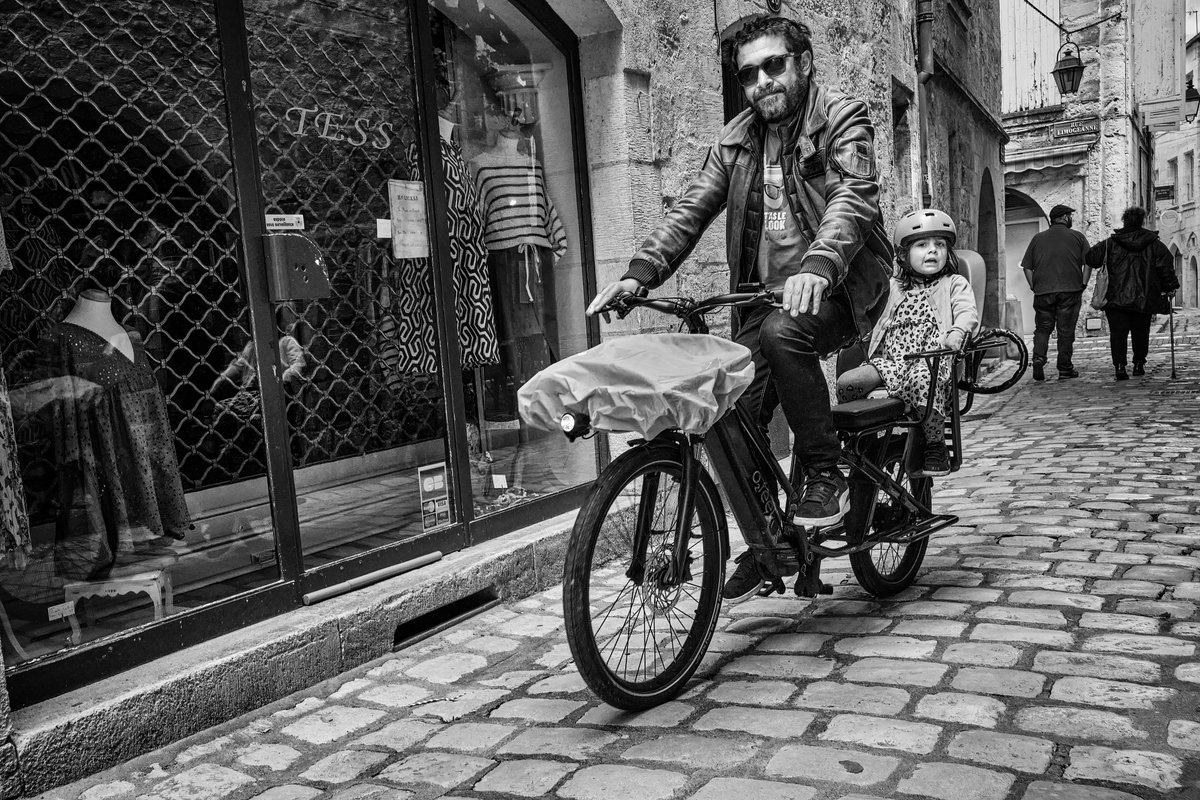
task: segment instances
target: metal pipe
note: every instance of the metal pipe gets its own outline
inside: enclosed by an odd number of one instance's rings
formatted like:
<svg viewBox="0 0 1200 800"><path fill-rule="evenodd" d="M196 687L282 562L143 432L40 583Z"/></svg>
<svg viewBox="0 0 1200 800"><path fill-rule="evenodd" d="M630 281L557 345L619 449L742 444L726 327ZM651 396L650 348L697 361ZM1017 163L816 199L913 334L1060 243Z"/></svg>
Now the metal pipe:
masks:
<svg viewBox="0 0 1200 800"><path fill-rule="evenodd" d="M302 598L304 605L310 605L398 575L439 561L444 556L440 550L337 584L304 594Z"/></svg>
<svg viewBox="0 0 1200 800"><path fill-rule="evenodd" d="M926 207L933 206L932 187L929 171L929 126L928 109L930 93L928 82L934 73L933 34L933 0L918 0L916 17L917 39L918 118L919 124L919 156L921 204Z"/></svg>

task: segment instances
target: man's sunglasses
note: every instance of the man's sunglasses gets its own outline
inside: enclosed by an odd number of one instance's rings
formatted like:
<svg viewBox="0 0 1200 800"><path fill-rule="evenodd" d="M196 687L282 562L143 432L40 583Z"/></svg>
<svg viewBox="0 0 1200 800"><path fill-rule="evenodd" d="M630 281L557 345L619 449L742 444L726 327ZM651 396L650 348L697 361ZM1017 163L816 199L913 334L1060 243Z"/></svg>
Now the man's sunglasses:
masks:
<svg viewBox="0 0 1200 800"><path fill-rule="evenodd" d="M736 76L741 86L748 88L756 84L758 80L758 75L760 70L766 73L769 78L775 78L782 74L786 68L788 59L794 56L790 53L768 58L757 65L750 65L743 67L736 72Z"/></svg>

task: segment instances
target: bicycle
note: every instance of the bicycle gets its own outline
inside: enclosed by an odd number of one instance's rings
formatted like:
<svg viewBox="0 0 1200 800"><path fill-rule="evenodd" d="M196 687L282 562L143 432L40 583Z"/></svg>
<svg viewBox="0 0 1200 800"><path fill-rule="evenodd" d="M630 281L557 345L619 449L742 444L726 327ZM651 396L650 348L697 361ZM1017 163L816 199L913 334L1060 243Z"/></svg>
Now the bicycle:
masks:
<svg viewBox="0 0 1200 800"><path fill-rule="evenodd" d="M819 559L846 556L860 585L872 595L891 596L913 583L931 535L959 521L953 514L935 514L931 508L932 479L911 477L912 431L922 425L898 399L864 399L832 407L842 444L841 465L849 470L850 510L842 523L816 530L795 527L788 511L798 501L793 481L785 476L760 430L740 404L735 404L702 436L669 429L650 440L637 439L605 468L580 508L567 548L563 598L566 635L578 670L591 690L608 704L627 710L643 710L678 696L701 663L717 624L730 541L721 487L743 536L761 564L777 576L761 593L784 592L782 577L796 575L795 593L809 597L833 591L819 580ZM953 385L947 433L953 471L962 465L960 417L970 409L974 394L1001 392L1016 383L1027 368L1028 356L1020 336L992 329L973 337L961 352L942 350L912 356L929 359L932 382L943 357L963 364L963 377ZM706 313L717 308L780 303L778 294L758 290L716 296L700 301L619 295L607 307L622 317L639 306L677 315L689 334L707 333ZM1017 348L1019 367L1013 375L993 386L978 383L979 368L987 352L1000 347ZM563 429L571 441L591 434L587 415L575 413L563 417ZM624 575L625 584L613 593L604 582ZM717 480L702 463L701 451L706 452ZM959 390L968 392L966 403L960 407Z"/></svg>

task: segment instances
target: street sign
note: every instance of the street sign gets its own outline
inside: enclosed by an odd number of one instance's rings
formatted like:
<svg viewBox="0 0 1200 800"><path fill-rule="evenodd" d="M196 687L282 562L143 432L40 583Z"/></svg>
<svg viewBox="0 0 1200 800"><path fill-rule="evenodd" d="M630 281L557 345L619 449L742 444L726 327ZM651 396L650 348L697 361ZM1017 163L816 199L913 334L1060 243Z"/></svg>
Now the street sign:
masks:
<svg viewBox="0 0 1200 800"><path fill-rule="evenodd" d="M1053 138L1061 138L1071 136L1086 134L1098 134L1100 131L1100 119L1094 117L1084 119L1072 120L1051 126L1051 134Z"/></svg>
<svg viewBox="0 0 1200 800"><path fill-rule="evenodd" d="M1165 185L1163 186L1154 186L1154 197L1156 201L1173 201L1175 197L1175 185Z"/></svg>

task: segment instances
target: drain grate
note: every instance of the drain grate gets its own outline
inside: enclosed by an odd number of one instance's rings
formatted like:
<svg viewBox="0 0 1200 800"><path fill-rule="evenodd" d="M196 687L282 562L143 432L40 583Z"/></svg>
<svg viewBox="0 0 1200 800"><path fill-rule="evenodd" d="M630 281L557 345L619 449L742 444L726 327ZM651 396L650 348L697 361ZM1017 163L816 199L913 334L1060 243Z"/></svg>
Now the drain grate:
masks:
<svg viewBox="0 0 1200 800"><path fill-rule="evenodd" d="M423 614L397 626L394 636L392 651L395 652L415 644L493 607L501 602L495 587L489 587L480 591Z"/></svg>

